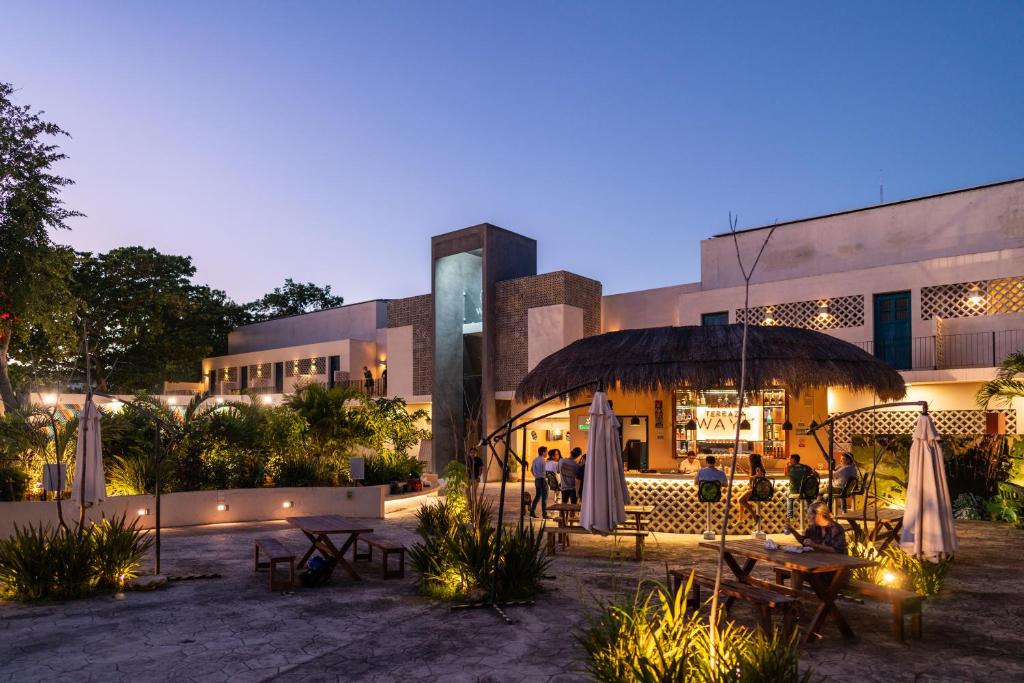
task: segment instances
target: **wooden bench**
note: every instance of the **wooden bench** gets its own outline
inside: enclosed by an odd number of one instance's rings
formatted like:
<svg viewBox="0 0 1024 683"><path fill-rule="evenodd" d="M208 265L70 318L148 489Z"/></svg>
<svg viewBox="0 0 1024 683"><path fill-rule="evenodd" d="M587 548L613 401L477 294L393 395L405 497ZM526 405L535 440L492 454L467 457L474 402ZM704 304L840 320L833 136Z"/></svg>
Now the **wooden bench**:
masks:
<svg viewBox="0 0 1024 683"><path fill-rule="evenodd" d="M922 605L925 597L913 592L895 587L879 585L871 582L851 580L847 585L848 589L862 596L891 604L893 612L893 632L894 638L900 641L905 640L904 623L904 616L911 616L911 636L917 639L921 638L922 630ZM775 568L776 583L783 585L790 579L790 572L782 568Z"/></svg>
<svg viewBox="0 0 1024 683"><path fill-rule="evenodd" d="M580 527L549 527L545 526L544 530L547 535L547 546L549 554L554 555L557 537L561 535L576 535L580 534L589 536L600 537L600 534L594 534L587 530ZM637 561L642 560L645 541L645 539L650 533L646 531L628 530L618 530L607 535L611 537L635 538L635 558Z"/></svg>
<svg viewBox="0 0 1024 683"><path fill-rule="evenodd" d="M404 578L405 562L405 547L401 545L370 534L360 534L353 545L353 561L373 561L373 547L378 548L382 554L383 575L385 579L392 578ZM391 570L389 560L390 555L398 555L398 569ZM366 543L366 552L360 552L359 543Z"/></svg>
<svg viewBox="0 0 1024 683"><path fill-rule="evenodd" d="M799 600L795 597L777 592L761 586L748 584L723 576L720 585L720 595L726 596L725 607L727 612L737 599L750 603L757 609L759 626L767 636L772 633L772 609L780 611L783 616L782 632L788 638L795 628L799 617ZM687 608L691 611L698 611L701 604L700 592L702 587L714 591L715 575L692 571L691 592L687 599ZM672 590L674 594L683 589L690 579L691 569L674 569L669 571L672 581Z"/></svg>
<svg viewBox="0 0 1024 683"><path fill-rule="evenodd" d="M269 572L269 583L271 591L286 590L294 586L295 570L295 555L290 551L279 541L273 538L257 538L255 544L254 572L266 568ZM288 570L288 577L287 581L276 579L276 567L286 563ZM261 550L268 560L261 563L260 557Z"/></svg>

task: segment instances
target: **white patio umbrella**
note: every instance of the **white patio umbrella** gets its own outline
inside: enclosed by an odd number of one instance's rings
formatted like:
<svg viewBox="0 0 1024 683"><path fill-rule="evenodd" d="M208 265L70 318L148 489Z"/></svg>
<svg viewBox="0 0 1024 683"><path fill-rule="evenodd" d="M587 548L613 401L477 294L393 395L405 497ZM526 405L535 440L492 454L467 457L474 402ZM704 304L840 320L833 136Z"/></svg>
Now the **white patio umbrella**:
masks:
<svg viewBox="0 0 1024 683"><path fill-rule="evenodd" d="M943 556L953 554L958 547L949 492L938 434L930 417L922 413L917 422L910 451L906 504L900 542L901 548L910 555L935 562Z"/></svg>
<svg viewBox="0 0 1024 683"><path fill-rule="evenodd" d="M76 443L74 476L70 499L73 504L86 507L101 501L106 497L104 472L101 449L100 413L90 394L87 398L79 419L79 437Z"/></svg>
<svg viewBox="0 0 1024 683"><path fill-rule="evenodd" d="M621 442L618 431L619 423L604 392L595 393L589 412L590 416L588 439L587 459L584 473L583 494L580 517L580 526L593 532L604 534L610 533L626 519L624 507L630 501L624 473Z"/></svg>

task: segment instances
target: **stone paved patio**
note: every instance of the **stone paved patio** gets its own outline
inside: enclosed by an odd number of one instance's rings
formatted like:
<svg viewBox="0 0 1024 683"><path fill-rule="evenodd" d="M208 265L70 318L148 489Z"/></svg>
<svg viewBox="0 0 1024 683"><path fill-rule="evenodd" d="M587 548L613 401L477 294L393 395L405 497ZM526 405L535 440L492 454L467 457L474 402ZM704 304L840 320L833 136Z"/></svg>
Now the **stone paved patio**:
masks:
<svg viewBox="0 0 1024 683"><path fill-rule="evenodd" d="M57 604L27 606L0 602L0 680L229 681L496 681L563 682L583 680L573 635L600 599L635 589L639 578L663 578L666 563L711 565L711 553L697 547L697 537L659 534L643 564L628 560L633 548L599 539L583 539L555 560L551 589L534 607L510 610L520 623L509 627L488 611L449 611L445 605L416 596L413 578L383 581L378 567L364 569L365 582L355 583L336 575L333 585L318 589L296 588L292 594L268 593L265 575L251 572L251 539L258 534L273 534L298 552L304 548L300 533L281 522L207 526L168 531L164 537L164 565L168 574L218 572L224 578L173 583L164 589ZM925 605L925 640L901 644L891 641L889 612L881 606L849 604L843 610L861 639L847 644L831 626L825 639L805 648L803 661L836 681L1024 681L1024 532L984 522L963 522L958 525L963 551L949 578L947 592ZM376 525L380 534L409 544L414 540L412 514L403 511Z"/></svg>

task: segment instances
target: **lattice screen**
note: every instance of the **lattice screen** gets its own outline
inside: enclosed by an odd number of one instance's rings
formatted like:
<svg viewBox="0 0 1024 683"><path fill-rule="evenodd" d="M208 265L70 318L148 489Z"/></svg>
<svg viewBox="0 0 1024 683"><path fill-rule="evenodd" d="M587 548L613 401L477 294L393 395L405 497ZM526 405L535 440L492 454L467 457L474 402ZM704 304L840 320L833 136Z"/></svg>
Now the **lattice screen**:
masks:
<svg viewBox="0 0 1024 683"><path fill-rule="evenodd" d="M272 368L272 363L262 363L248 366L248 379L249 389L258 390L275 386Z"/></svg>
<svg viewBox="0 0 1024 683"><path fill-rule="evenodd" d="M965 282L921 288L921 315L923 321L935 318L953 318L972 317L1024 311L1024 276L981 281Z"/></svg>
<svg viewBox="0 0 1024 683"><path fill-rule="evenodd" d="M227 368L218 369L218 377L220 382L238 382L239 367L229 367Z"/></svg>
<svg viewBox="0 0 1024 683"><path fill-rule="evenodd" d="M869 436L875 434L912 434L919 413L915 411L877 411L854 415L840 421L836 425L835 439L838 444L849 444L854 436ZM973 435L985 433L985 410L947 410L929 412L939 433L951 435ZM1006 414L1006 428L1009 433L1016 433L1016 415L1013 409L993 411Z"/></svg>
<svg viewBox="0 0 1024 683"><path fill-rule="evenodd" d="M652 505L656 508L650 517L650 530L656 532L698 534L705 530L706 518L706 504L698 502L696 488L692 481L675 479L640 479L626 478L632 504ZM761 504L762 530L768 533L782 533L785 519L788 482L776 481L773 501ZM728 534L743 534L752 532L752 522L739 520L739 512L734 503ZM711 505L713 529L720 522L724 506L724 491L722 502ZM733 491L734 501L748 489L745 482L736 484Z"/></svg>
<svg viewBox="0 0 1024 683"><path fill-rule="evenodd" d="M321 375L326 374L326 357L318 357L316 358L303 359L287 362L285 365L286 376L291 377L298 376Z"/></svg>
<svg viewBox="0 0 1024 683"><path fill-rule="evenodd" d="M763 325L781 325L818 330L823 330L863 326L865 321L864 297L860 295L820 299L754 307L736 310L736 322L743 323L749 309L749 323Z"/></svg>

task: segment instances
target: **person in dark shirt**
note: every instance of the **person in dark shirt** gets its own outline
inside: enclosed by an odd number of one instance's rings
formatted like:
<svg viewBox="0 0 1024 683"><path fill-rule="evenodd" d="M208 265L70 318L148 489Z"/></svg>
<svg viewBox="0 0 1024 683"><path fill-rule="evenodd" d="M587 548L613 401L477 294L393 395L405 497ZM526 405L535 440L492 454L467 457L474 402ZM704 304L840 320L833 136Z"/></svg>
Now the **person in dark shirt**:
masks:
<svg viewBox="0 0 1024 683"><path fill-rule="evenodd" d="M801 534L797 532L787 525L787 531L791 533L798 542L817 551L843 554L847 554L847 544L843 528L834 520L833 516L826 503L818 502L811 505L809 511L811 518L810 526Z"/></svg>
<svg viewBox="0 0 1024 683"><path fill-rule="evenodd" d="M801 457L797 452L790 455L790 463L787 469L787 474L789 481L789 494L799 494L801 485L805 478L813 472L810 467L801 463ZM794 514L794 499L791 497L787 497L787 518L793 518Z"/></svg>

